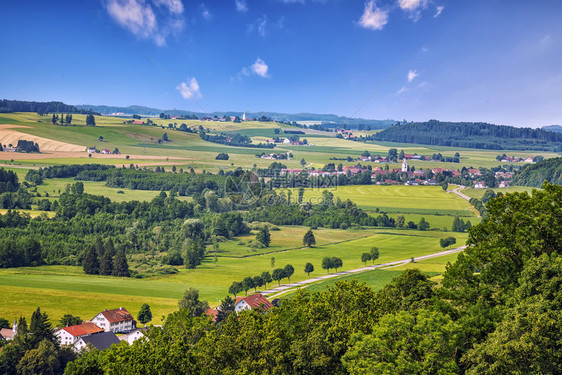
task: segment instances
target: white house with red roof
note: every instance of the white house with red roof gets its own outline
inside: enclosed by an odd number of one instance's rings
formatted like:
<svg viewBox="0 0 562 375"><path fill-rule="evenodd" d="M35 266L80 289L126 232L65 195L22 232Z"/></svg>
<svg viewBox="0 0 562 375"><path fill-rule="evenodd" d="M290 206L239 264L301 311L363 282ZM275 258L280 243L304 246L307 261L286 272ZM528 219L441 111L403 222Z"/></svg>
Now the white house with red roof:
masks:
<svg viewBox="0 0 562 375"><path fill-rule="evenodd" d="M255 308L265 311L273 307L274 307L272 303L267 300L261 293L257 293L250 296L242 297L237 297L236 302L234 308L237 313L243 310L250 310Z"/></svg>
<svg viewBox="0 0 562 375"><path fill-rule="evenodd" d="M136 328L136 322L131 314L124 308L120 307L119 309L108 310L106 309L95 316L91 321L100 327L106 332L128 332Z"/></svg>
<svg viewBox="0 0 562 375"><path fill-rule="evenodd" d="M90 322L86 322L78 325L68 326L55 331L55 335L58 339L61 345L74 345L81 337L90 336L88 335L99 333L105 331L103 329L95 324Z"/></svg>
<svg viewBox="0 0 562 375"><path fill-rule="evenodd" d="M14 320L14 325L13 323L12 329L6 328L4 328L0 329L0 336L4 338L7 342L8 341L12 340L17 333L17 331L18 325L16 320Z"/></svg>

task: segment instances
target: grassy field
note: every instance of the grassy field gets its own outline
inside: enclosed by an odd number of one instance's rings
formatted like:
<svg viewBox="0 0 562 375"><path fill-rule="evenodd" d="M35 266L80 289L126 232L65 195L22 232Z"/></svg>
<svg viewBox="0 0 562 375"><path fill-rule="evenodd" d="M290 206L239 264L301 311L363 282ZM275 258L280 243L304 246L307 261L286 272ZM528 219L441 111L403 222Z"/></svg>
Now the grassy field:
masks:
<svg viewBox="0 0 562 375"><path fill-rule="evenodd" d="M43 155L34 159L27 155L16 154L4 155L5 159L13 158L26 166L94 162L108 164L119 164L123 163L148 164L163 161L166 157L179 163L177 168L191 166L196 168L216 171L220 167L250 167L254 164L261 168L267 167L271 161L248 156L264 151L268 153L269 149L261 149L233 147L202 141L198 134L181 132L168 128L169 123L179 125L184 122L190 127L196 129L200 126L215 132L239 132L256 139L263 140L275 136L274 129L292 128L283 124L259 122L225 123L194 120L173 120L153 119L159 126L123 124L124 119L106 116L96 116L97 127L85 127L85 115L73 115L73 123L78 126L55 126L51 124L49 116L39 116L33 113L13 113L0 115L0 124L10 124L22 126L11 130L79 145L111 149L118 148L125 155L130 155L131 159L127 161L112 156L88 158L84 151L75 157L67 155ZM365 149L372 154L385 156L390 148L402 149L407 153L416 153L429 156L440 151L444 156L452 156L458 151L461 155L461 162L456 164L437 162L415 161L410 162L416 169L439 167L458 169L464 167L490 167L500 164L496 159L497 151L452 148L405 144L379 143L370 142L364 143L335 138L332 133L322 132L300 136L307 139L315 146L302 146L280 145L275 148L275 152L293 152L294 159L284 162L290 168L299 168L299 161L303 158L317 169L330 162L330 158L336 155L340 157L352 156L357 158ZM227 152L230 156L229 161L218 161L214 159L218 152ZM505 151L511 155L524 157L536 154L529 152ZM170 142L157 143L164 133L168 134ZM540 153L546 157L557 156L551 153ZM344 166L355 164L343 161ZM103 137L103 142L98 141L99 136ZM398 167L392 163L391 167ZM278 136L283 137L282 132Z"/></svg>
<svg viewBox="0 0 562 375"><path fill-rule="evenodd" d="M454 195L445 193L440 186L406 186L402 185L398 186L388 185L353 185L351 186L341 186L331 189L306 189L304 195L305 200L316 202L322 197L322 192L325 190L331 191L334 195L344 200L349 199L356 203L359 207L367 211L374 212L377 208L382 211L390 213L431 214L471 216L473 215L469 205L466 201ZM298 192L295 188L293 191L293 197L297 196Z"/></svg>
<svg viewBox="0 0 562 375"><path fill-rule="evenodd" d="M530 194L533 189L532 187L516 186L505 188L492 188L496 193L500 193L506 194L504 193L523 192L527 192ZM482 198L484 194L487 189L476 189L471 188L467 189L463 189L461 192L472 198L478 198L478 199Z"/></svg>
<svg viewBox="0 0 562 375"><path fill-rule="evenodd" d="M317 292L322 291L329 287L333 286L338 281L347 281L356 280L360 283L364 283L375 290L380 290L403 272L402 270L384 270L376 269L371 271L367 271L356 275L349 275L327 280L325 282L314 284L305 289L309 292ZM431 277L438 276L438 272L424 272L427 276Z"/></svg>
<svg viewBox="0 0 562 375"><path fill-rule="evenodd" d="M408 230L394 230L370 229L370 236L341 243L333 243L310 248L303 248L241 258L234 256L220 256L215 266L211 257L206 258L203 264L195 269L180 268L179 274L145 279L127 279L111 277L85 275L80 267L60 266L44 266L33 268L0 269L0 316L10 320L20 315L29 315L39 304L55 321L65 313L71 312L84 318L92 316L101 309L123 306L135 313L143 302L152 305L156 323L160 322L160 315L175 311L177 301L187 287L194 287L200 291L201 298L208 300L211 304L215 304L227 294L228 287L233 281L256 275L267 270L271 271L271 257L275 256L275 267L282 267L287 264L292 264L296 271L290 281L304 280L307 276L303 271L305 262L312 262L317 268L313 275L325 273L320 267L321 259L326 256L337 256L342 258L344 265L343 270L361 267L360 255L375 245L380 249L380 263L433 253L440 250L439 239L450 234L441 232L423 232ZM455 234L458 244L466 241L466 234ZM333 234L333 239L340 240L348 234Z"/></svg>

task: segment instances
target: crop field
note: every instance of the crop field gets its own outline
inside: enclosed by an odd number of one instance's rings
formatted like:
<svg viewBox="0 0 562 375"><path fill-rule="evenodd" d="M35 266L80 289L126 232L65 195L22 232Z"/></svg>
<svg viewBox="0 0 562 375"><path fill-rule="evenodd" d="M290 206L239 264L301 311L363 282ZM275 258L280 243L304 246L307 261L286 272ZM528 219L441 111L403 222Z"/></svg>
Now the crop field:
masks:
<svg viewBox="0 0 562 375"><path fill-rule="evenodd" d="M468 216L473 215L469 205L466 201L454 195L445 193L440 186L407 186L401 185L397 186L389 185L352 185L348 186L341 186L331 189L306 189L304 195L305 200L318 201L322 196L322 191L327 190L343 200L349 199L356 203L359 207L367 211L374 212L377 208L382 211L392 213L433 214L440 214ZM293 190L293 197L297 196L297 190Z"/></svg>

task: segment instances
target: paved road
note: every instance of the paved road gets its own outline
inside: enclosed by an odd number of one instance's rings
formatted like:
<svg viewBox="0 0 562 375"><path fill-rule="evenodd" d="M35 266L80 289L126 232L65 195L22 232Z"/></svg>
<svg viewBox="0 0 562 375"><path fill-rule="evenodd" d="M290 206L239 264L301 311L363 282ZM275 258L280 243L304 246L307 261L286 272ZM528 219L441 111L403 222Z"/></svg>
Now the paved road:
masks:
<svg viewBox="0 0 562 375"><path fill-rule="evenodd" d="M375 269L385 267L409 263L412 259L406 259L387 263L368 266L352 270L333 273L289 284L284 284L268 290L261 291L262 294L266 295L270 295L279 293L295 287L301 287L311 283L344 275L356 274ZM467 246L462 246L457 248L456 248L431 254L414 258L415 261L419 261L456 253L463 251Z"/></svg>
<svg viewBox="0 0 562 375"><path fill-rule="evenodd" d="M449 190L448 192L451 192L455 194L468 201L471 199L471 198L460 191L466 188L465 186L460 186L454 189Z"/></svg>

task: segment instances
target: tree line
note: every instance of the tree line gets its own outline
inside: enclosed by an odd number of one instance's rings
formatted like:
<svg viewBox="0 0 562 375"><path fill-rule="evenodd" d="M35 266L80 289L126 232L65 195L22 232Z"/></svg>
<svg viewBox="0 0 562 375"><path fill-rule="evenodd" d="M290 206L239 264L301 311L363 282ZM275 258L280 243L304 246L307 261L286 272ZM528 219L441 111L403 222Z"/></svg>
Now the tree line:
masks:
<svg viewBox="0 0 562 375"><path fill-rule="evenodd" d="M462 147L500 150L505 149L562 151L562 134L539 129L523 128L495 125L486 123L452 122L443 122L435 120L425 122L407 123L390 127L380 132L371 135L372 140L390 142L412 143L454 147Z"/></svg>

